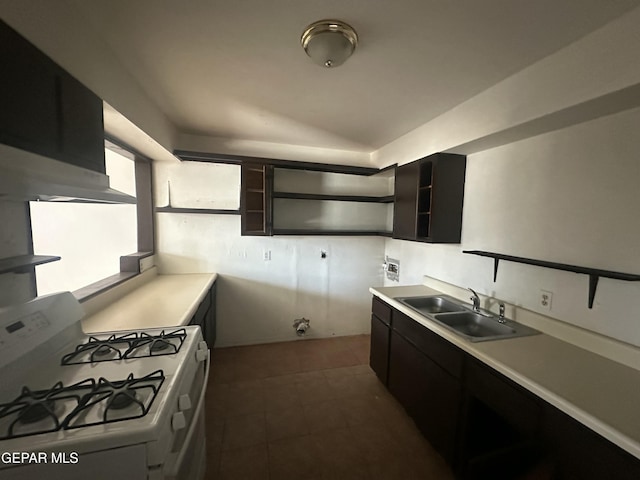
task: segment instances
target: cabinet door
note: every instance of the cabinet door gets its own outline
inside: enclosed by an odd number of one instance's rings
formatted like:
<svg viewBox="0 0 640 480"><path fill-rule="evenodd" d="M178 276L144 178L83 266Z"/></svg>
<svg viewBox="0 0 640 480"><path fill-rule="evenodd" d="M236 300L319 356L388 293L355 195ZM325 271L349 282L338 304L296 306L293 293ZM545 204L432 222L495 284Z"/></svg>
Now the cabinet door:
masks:
<svg viewBox="0 0 640 480"><path fill-rule="evenodd" d="M60 153L60 160L85 168L105 173L103 110L102 101L92 92L69 74L61 70L58 79L60 120L61 124Z"/></svg>
<svg viewBox="0 0 640 480"><path fill-rule="evenodd" d="M426 241L434 243L460 243L461 237L462 217L466 162L466 157L462 155L438 153L434 158L431 199L431 211L429 235Z"/></svg>
<svg viewBox="0 0 640 480"><path fill-rule="evenodd" d="M417 234L416 230L417 222L417 198L419 175L419 162L413 162L408 164L397 167L395 174L395 187L393 237L401 239L415 240Z"/></svg>
<svg viewBox="0 0 640 480"><path fill-rule="evenodd" d="M241 235L271 235L272 229L272 220L271 211L272 195L273 167L268 165L260 164L242 164L241 169L241 192L240 196L241 230Z"/></svg>
<svg viewBox="0 0 640 480"><path fill-rule="evenodd" d="M58 148L58 111L55 75L56 65L5 23L0 20L0 62L2 69L0 76L0 142L6 144L46 156L56 155Z"/></svg>
<svg viewBox="0 0 640 480"><path fill-rule="evenodd" d="M392 332L390 345L388 387L390 391L404 407L430 443L449 463L453 463L459 410L461 399L461 386L459 380L451 376L399 334Z"/></svg>
<svg viewBox="0 0 640 480"><path fill-rule="evenodd" d="M216 338L217 320L216 313L217 289L217 285L218 284L214 283L211 288L210 293L210 305L209 310L206 321L206 327L207 335L206 340L208 345L210 349L213 349L215 344Z"/></svg>
<svg viewBox="0 0 640 480"><path fill-rule="evenodd" d="M543 435L550 451L555 469L555 478L565 480L598 480L607 478L619 480L636 480L640 478L640 459L634 457L549 404L545 410L544 431Z"/></svg>
<svg viewBox="0 0 640 480"><path fill-rule="evenodd" d="M491 368L477 361L469 359L466 364L466 382L467 392L464 410L465 420L461 435L461 450L458 465L459 477L467 479L504 478L519 478L525 475L549 475L545 464L544 453L539 437L539 433L542 410L537 398Z"/></svg>
<svg viewBox="0 0 640 480"><path fill-rule="evenodd" d="M374 315L371 318L370 356L370 365L372 369L383 383L387 386L389 352L390 328L384 322Z"/></svg>

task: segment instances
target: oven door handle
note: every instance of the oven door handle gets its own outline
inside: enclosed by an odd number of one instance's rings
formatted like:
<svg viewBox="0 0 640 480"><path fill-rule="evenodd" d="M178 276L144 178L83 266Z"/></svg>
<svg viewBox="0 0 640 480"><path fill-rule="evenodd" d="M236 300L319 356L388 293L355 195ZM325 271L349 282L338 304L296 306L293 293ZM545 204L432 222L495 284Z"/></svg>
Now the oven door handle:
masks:
<svg viewBox="0 0 640 480"><path fill-rule="evenodd" d="M198 425L198 422L203 405L207 388L210 368L210 350L207 350L207 354L205 362L205 369L204 382L197 405L195 409L189 429L184 439L183 446L179 452L170 454L167 458L163 470L165 477L172 478L177 477L178 471L183 462L184 458L188 450L187 446L191 444L191 440Z"/></svg>

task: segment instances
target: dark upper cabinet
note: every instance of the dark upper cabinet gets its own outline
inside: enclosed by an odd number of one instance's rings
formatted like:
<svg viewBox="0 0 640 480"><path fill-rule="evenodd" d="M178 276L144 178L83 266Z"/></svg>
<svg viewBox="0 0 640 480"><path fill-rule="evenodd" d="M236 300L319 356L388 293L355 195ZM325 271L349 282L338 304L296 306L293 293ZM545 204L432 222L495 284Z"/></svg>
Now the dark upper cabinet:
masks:
<svg viewBox="0 0 640 480"><path fill-rule="evenodd" d="M241 230L241 235L271 235L272 231L272 213L273 166L262 164L255 164L243 163L241 166L241 189L240 196Z"/></svg>
<svg viewBox="0 0 640 480"><path fill-rule="evenodd" d="M393 238L415 239L417 234L417 201L419 162L413 162L396 168L395 179L394 219L393 228Z"/></svg>
<svg viewBox="0 0 640 480"><path fill-rule="evenodd" d="M462 155L438 153L396 168L393 238L434 243L459 243L461 238L462 215L466 161L466 157Z"/></svg>
<svg viewBox="0 0 640 480"><path fill-rule="evenodd" d="M60 139L59 152L61 160L86 168L104 172L104 140L103 107L101 99L68 73L61 71L58 77L60 122Z"/></svg>
<svg viewBox="0 0 640 480"><path fill-rule="evenodd" d="M0 20L0 63L3 71L0 80L0 142L23 150L104 173L104 134L102 108L102 101L94 94L6 24Z"/></svg>

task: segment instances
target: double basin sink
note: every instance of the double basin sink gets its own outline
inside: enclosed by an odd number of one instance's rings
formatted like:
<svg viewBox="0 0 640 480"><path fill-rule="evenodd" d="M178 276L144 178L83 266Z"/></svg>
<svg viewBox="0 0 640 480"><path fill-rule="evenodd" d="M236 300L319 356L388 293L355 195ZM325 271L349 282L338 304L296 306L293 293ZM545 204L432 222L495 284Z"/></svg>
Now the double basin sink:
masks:
<svg viewBox="0 0 640 480"><path fill-rule="evenodd" d="M462 337L472 342L487 341L533 335L540 333L536 330L505 318L503 323L499 322L498 318L484 312L475 312L467 306L452 298L445 295L437 295L435 296L401 297L396 299L413 310Z"/></svg>

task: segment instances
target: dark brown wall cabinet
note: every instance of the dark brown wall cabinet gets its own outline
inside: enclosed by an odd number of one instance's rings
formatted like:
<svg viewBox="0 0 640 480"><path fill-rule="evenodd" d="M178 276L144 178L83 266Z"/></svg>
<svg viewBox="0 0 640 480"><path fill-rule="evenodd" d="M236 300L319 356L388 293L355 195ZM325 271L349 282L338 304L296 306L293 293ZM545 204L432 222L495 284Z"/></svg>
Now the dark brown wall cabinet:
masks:
<svg viewBox="0 0 640 480"><path fill-rule="evenodd" d="M265 164L242 164L241 169L241 192L240 197L241 231L241 235L272 235L272 197L273 175L273 167Z"/></svg>
<svg viewBox="0 0 640 480"><path fill-rule="evenodd" d="M0 20L0 62L3 72L0 79L0 143L75 165L104 173L104 135L102 101L94 94L6 24Z"/></svg>
<svg viewBox="0 0 640 480"><path fill-rule="evenodd" d="M457 479L520 479L529 478L573 480L591 480L610 478L628 480L640 478L640 460L634 457L493 369L464 352L427 328L374 297L372 307L371 366L382 380L386 371L388 388L412 418L425 437L453 468Z"/></svg>
<svg viewBox="0 0 640 480"><path fill-rule="evenodd" d="M410 163L397 167L395 178L395 192L393 238L434 243L459 243L461 236L462 215L466 161L466 157L462 155L438 153Z"/></svg>

